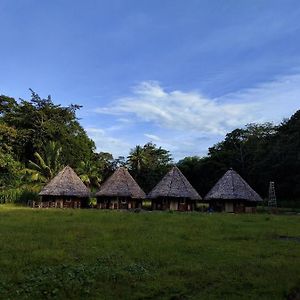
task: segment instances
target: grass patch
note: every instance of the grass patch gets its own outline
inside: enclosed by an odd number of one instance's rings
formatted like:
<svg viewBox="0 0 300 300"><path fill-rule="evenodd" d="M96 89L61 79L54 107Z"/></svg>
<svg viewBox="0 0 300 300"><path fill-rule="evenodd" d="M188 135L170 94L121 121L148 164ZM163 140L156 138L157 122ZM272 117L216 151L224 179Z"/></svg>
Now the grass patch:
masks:
<svg viewBox="0 0 300 300"><path fill-rule="evenodd" d="M138 214L114 211L84 210L60 210L52 209L42 210L2 205L0 209L0 299L168 299L283 299L300 287L300 243L293 240L280 240L279 236L300 237L300 216L267 215L263 214L247 215L151 212Z"/></svg>

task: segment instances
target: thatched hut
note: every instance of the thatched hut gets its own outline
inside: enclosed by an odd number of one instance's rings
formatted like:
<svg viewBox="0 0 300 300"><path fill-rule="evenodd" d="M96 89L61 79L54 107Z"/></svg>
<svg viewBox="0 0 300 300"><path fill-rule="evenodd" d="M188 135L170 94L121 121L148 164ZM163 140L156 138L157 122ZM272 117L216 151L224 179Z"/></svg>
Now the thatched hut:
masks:
<svg viewBox="0 0 300 300"><path fill-rule="evenodd" d="M146 196L144 192L130 174L126 168L120 167L101 185L100 190L96 193L97 201L97 207L103 209L127 209L142 208L142 201Z"/></svg>
<svg viewBox="0 0 300 300"><path fill-rule="evenodd" d="M197 200L201 200L201 197L178 168L175 165L163 178L153 189L147 196L152 200L152 210L169 210L190 211L195 209L196 203Z"/></svg>
<svg viewBox="0 0 300 300"><path fill-rule="evenodd" d="M209 202L210 207L215 211L236 212L252 212L256 211L257 203L264 201L262 199L249 185L238 173L231 169L230 168L208 193L205 197L204 200Z"/></svg>
<svg viewBox="0 0 300 300"><path fill-rule="evenodd" d="M59 208L68 207L77 208L82 207L86 207L88 203L88 199L90 195L90 191L84 184L71 167L67 166L55 176L41 191L39 194L41 196L43 205L45 207L61 207Z"/></svg>

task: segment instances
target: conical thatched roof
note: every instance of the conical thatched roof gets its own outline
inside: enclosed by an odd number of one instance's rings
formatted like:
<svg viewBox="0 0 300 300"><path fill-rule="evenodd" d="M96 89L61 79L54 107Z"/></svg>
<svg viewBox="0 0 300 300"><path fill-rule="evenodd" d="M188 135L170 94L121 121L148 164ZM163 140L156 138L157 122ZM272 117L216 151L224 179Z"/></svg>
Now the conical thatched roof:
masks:
<svg viewBox="0 0 300 300"><path fill-rule="evenodd" d="M249 185L238 173L231 169L230 168L223 176L207 194L204 199L207 200L221 199L242 200L253 201L258 202L263 201L262 199Z"/></svg>
<svg viewBox="0 0 300 300"><path fill-rule="evenodd" d="M55 176L42 190L39 194L41 196L64 196L85 197L89 197L90 192L88 188L84 184L71 167L67 166Z"/></svg>
<svg viewBox="0 0 300 300"><path fill-rule="evenodd" d="M201 200L201 196L197 192L178 168L175 165L163 178L153 189L148 195L149 198L167 197L178 198L188 198L194 200Z"/></svg>
<svg viewBox="0 0 300 300"><path fill-rule="evenodd" d="M120 167L108 178L100 188L100 189L96 194L97 197L105 196L108 197L129 197L137 199L142 199L146 197L144 192L130 174L126 168Z"/></svg>

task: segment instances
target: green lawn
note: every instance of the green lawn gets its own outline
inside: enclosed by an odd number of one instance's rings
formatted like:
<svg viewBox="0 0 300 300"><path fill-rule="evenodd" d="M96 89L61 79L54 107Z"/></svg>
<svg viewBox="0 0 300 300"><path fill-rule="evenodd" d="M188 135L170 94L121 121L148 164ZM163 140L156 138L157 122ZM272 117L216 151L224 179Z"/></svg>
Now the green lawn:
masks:
<svg viewBox="0 0 300 300"><path fill-rule="evenodd" d="M279 216L263 214L251 215L151 212L147 213L135 213L112 211L86 210L68 210L50 209L46 210L12 207L1 205L0 210L0 299L37 299L41 298L74 299L238 299L283 299L294 290L300 287L300 242L293 240L279 240L278 235L300 237L300 216Z"/></svg>

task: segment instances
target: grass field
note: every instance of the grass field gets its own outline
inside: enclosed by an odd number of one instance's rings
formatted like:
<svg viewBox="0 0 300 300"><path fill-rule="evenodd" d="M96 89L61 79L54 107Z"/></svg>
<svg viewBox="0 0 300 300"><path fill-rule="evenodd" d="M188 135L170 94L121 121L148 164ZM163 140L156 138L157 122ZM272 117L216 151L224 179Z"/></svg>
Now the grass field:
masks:
<svg viewBox="0 0 300 300"><path fill-rule="evenodd" d="M135 213L112 211L84 210L44 210L14 207L2 205L0 211L0 299L164 299L283 299L300 288L300 241L279 239L279 236L300 237L300 216L279 216L263 214L251 215L152 212L146 213Z"/></svg>

